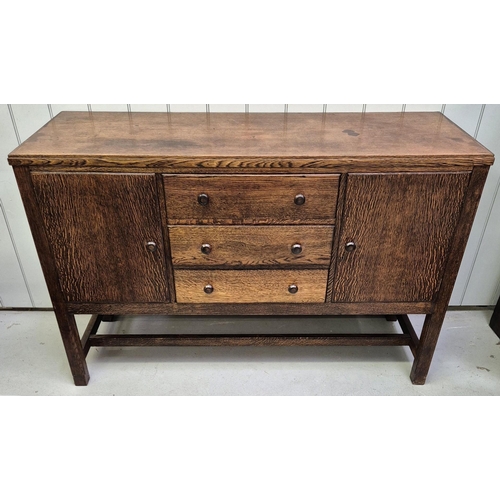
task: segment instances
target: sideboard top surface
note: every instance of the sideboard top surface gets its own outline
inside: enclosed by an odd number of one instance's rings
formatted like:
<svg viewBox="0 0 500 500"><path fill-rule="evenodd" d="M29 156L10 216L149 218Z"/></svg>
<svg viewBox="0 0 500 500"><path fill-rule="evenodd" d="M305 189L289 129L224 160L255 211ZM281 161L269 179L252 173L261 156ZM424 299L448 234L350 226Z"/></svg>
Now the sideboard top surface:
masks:
<svg viewBox="0 0 500 500"><path fill-rule="evenodd" d="M493 164L493 154L468 134L440 113L252 113L181 113L61 112L13 151L8 157L11 165L53 165L71 158L80 160L80 164L96 164L116 161L123 165L148 165L148 159L231 158L311 158L337 160L353 158L368 162L386 158L396 161L400 158L407 161L413 157L434 162L438 159L488 165Z"/></svg>

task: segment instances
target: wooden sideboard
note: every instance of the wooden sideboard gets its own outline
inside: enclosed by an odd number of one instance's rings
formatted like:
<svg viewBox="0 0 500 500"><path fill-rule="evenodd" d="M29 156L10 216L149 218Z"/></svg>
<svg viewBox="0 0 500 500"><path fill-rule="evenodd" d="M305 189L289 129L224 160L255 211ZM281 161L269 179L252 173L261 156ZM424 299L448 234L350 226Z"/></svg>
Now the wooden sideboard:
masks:
<svg viewBox="0 0 500 500"><path fill-rule="evenodd" d="M90 380L85 357L92 346L185 345L408 345L414 356L410 377L414 384L424 384L488 171L495 157L485 148L440 113L286 114L105 113L61 112L8 156L13 166L47 284L75 383L84 386ZM398 320L402 334L338 334L172 335L98 334L99 325L104 316L127 314L196 315L386 315ZM92 314L88 328L80 336L75 321L75 314ZM426 314L421 334L416 334L407 314Z"/></svg>
<svg viewBox="0 0 500 500"><path fill-rule="evenodd" d="M489 325L498 337L500 337L500 298L499 298L492 314Z"/></svg>

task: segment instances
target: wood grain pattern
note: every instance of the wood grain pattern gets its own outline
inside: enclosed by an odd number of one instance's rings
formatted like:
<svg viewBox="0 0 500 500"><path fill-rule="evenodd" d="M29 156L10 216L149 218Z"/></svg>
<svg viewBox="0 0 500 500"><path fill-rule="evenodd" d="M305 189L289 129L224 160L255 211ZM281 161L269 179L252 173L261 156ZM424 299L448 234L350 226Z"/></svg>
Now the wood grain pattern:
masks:
<svg viewBox="0 0 500 500"><path fill-rule="evenodd" d="M409 334L381 334L322 334L316 335L312 334L282 335L277 336L272 334L256 335L226 335L222 334L208 335L203 334L189 335L158 335L112 334L94 335L90 337L89 342L91 346L191 346L399 346L410 345L411 340Z"/></svg>
<svg viewBox="0 0 500 500"><path fill-rule="evenodd" d="M355 174L348 177L347 189L337 262L333 300L343 302L433 301L440 285L444 266L460 213L470 176L466 174L387 174L383 175ZM356 243L356 249L350 253L345 250L345 245L351 241Z"/></svg>
<svg viewBox="0 0 500 500"><path fill-rule="evenodd" d="M471 171L474 166L490 165L494 159L491 155L451 157L444 156L434 157L431 165L429 158L424 156L400 157L388 156L366 157L326 157L319 159L257 157L253 158L235 157L230 158L190 157L150 157L130 163L128 157L113 157L112 159L94 158L90 161L66 157L59 157L24 159L9 158L9 163L13 166L29 166L32 171L55 172L77 172L122 173L126 170L129 173L210 174L243 174L247 175L278 174L324 174L354 172L364 173L383 172L416 172Z"/></svg>
<svg viewBox="0 0 500 500"><path fill-rule="evenodd" d="M75 385L82 386L87 384L89 380L89 374L74 315L68 311L66 300L60 286L56 264L51 251L50 242L44 229L43 221L38 206L31 175L28 168L23 167L14 169L15 174L34 240L50 295L59 329Z"/></svg>
<svg viewBox="0 0 500 500"><path fill-rule="evenodd" d="M340 240L341 227L337 223L334 227L334 234L332 243L331 260L328 273L326 297L326 302L331 302L333 295L333 282L336 270L337 262L337 257ZM339 192L336 211L336 220L340 222L343 218L343 213L345 198L347 187L347 175L343 174L340 178L339 185Z"/></svg>
<svg viewBox="0 0 500 500"><path fill-rule="evenodd" d="M482 156L481 161L491 165L493 158L492 154L440 113L248 113L219 113L207 115L199 113L110 113L62 112L10 154L10 162L44 165L56 158L58 162L85 165L89 164L152 165L169 157L202 157L206 161L255 157L290 158L302 157L308 162L326 157L336 160L348 157L362 160L376 167L377 158L395 159L415 156L432 165L440 158L472 161L472 157Z"/></svg>
<svg viewBox="0 0 500 500"><path fill-rule="evenodd" d="M300 303L309 302L324 302L326 288L327 270L208 270L175 270L176 294L178 303L255 303L296 302ZM298 293L289 293L288 287L294 284L298 286ZM213 292L209 294L205 293L203 288L207 285L213 285Z"/></svg>
<svg viewBox="0 0 500 500"><path fill-rule="evenodd" d="M164 250L165 248L164 256L166 272L167 288L169 299L171 302L175 302L176 298L175 293L175 286L173 268L171 256L171 250L168 229L166 222L167 217L166 214L166 207L165 192L163 186L163 180L161 174L156 174L155 176L159 205L159 216L162 222L161 227L162 227Z"/></svg>
<svg viewBox="0 0 500 500"><path fill-rule="evenodd" d="M37 200L57 269L57 275L66 301L103 302L144 302L169 300L165 274L164 250L154 175L76 174L50 174L34 173L32 178ZM147 250L146 245L149 241L154 241L158 249L153 253Z"/></svg>
<svg viewBox="0 0 500 500"><path fill-rule="evenodd" d="M460 216L460 220L457 226L450 246L448 258L443 268L443 278L440 290L435 300L435 309L433 313L426 316L420 337L420 341L410 375L411 383L422 386L426 380L434 352L445 316L453 288L471 229L488 173L488 167L478 167L472 172Z"/></svg>
<svg viewBox="0 0 500 500"><path fill-rule="evenodd" d="M339 179L339 175L321 176L247 176L243 175L229 176L170 176L164 175L168 220L169 224L334 224L335 212ZM198 202L198 194L206 194L210 199L205 207ZM302 205L295 204L295 197L300 194L304 195L306 202Z"/></svg>
<svg viewBox="0 0 500 500"><path fill-rule="evenodd" d="M169 226L169 233L173 265L178 268L183 267L235 267L289 266L329 267L330 257L333 233L333 226L211 226L180 226ZM300 244L302 249L301 254L292 254L291 247L296 243ZM202 253L201 248L203 244L208 244L212 247L209 254Z"/></svg>
<svg viewBox="0 0 500 500"><path fill-rule="evenodd" d="M415 357L410 379L416 384L424 384L488 169L493 162L493 154L439 113L276 114L61 113L8 156L17 177L75 383L83 386L89 381L85 355L91 345L221 345L409 345ZM97 335L101 315L121 314L224 315L396 315L404 334L395 335L339 335L163 336ZM94 315L81 341L74 317L77 312ZM405 314L427 314L420 340ZM292 243L301 243L304 251L296 257L289 251ZM210 243L212 252L205 256L199 249L204 242ZM210 197L205 207L197 203L200 192ZM293 203L296 194L306 195L304 205ZM349 241L353 241L352 252L344 250ZM203 291L209 283L213 293Z"/></svg>
<svg viewBox="0 0 500 500"><path fill-rule="evenodd" d="M436 307L431 303L404 302L382 303L338 303L323 303L188 303L108 303L104 304L88 303L68 303L67 308L70 313L78 314L154 315L181 315L230 316L234 315L241 316L271 315L282 316L308 316L351 315L424 314L431 314Z"/></svg>

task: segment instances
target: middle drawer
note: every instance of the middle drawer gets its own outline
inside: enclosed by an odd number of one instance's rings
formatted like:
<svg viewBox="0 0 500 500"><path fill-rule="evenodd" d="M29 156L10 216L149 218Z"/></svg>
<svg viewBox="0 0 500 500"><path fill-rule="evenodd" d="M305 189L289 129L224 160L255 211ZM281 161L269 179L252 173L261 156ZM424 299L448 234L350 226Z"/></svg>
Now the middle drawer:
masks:
<svg viewBox="0 0 500 500"><path fill-rule="evenodd" d="M331 248L333 236L333 226L198 226L170 225L169 232L172 262L176 268L189 267L226 267L281 266L285 265L319 267L327 268L330 264Z"/></svg>

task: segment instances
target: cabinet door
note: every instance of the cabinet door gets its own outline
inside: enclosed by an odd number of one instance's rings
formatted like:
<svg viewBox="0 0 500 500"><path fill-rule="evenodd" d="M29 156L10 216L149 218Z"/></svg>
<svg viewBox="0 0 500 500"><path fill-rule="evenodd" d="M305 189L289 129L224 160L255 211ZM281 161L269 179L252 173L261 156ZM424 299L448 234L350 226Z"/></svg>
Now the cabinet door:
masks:
<svg viewBox="0 0 500 500"><path fill-rule="evenodd" d="M450 250L450 244L457 225L470 173L418 173L414 174L353 174L348 176L347 188L341 227L336 274L333 291L333 302L432 302L441 282L444 266Z"/></svg>
<svg viewBox="0 0 500 500"><path fill-rule="evenodd" d="M162 232L155 178L154 174L124 174L33 173L32 180L59 277L60 286L67 300L73 302L160 302L168 300Z"/></svg>

